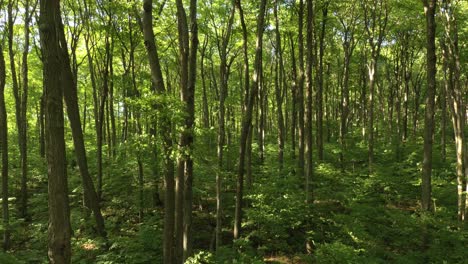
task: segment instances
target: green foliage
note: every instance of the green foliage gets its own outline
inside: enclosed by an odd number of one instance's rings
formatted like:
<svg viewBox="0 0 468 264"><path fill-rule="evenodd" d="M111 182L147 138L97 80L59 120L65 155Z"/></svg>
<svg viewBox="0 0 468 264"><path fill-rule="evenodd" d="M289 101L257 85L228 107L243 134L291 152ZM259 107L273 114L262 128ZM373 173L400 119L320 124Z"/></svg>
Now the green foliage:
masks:
<svg viewBox="0 0 468 264"><path fill-rule="evenodd" d="M5 264L22 264L25 262L22 262L17 259L13 256L9 254L4 253L0 253L0 263Z"/></svg>

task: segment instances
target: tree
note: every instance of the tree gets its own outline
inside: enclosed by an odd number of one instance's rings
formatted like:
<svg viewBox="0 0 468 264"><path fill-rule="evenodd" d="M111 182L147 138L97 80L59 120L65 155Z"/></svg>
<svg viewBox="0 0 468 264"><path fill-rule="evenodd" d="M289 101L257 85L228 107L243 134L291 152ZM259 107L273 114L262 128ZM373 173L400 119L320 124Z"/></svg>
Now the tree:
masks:
<svg viewBox="0 0 468 264"><path fill-rule="evenodd" d="M432 206L431 189L432 159L433 138L434 128L435 99L436 85L436 67L437 61L436 57L435 34L436 25L435 20L436 0L423 0L425 16L426 18L426 58L427 86L425 115L424 132L424 148L423 157L422 178L421 189L422 187L421 202L422 210L427 211L431 210Z"/></svg>
<svg viewBox="0 0 468 264"><path fill-rule="evenodd" d="M27 211L28 196L27 183L27 175L28 171L27 158L27 118L26 114L27 110L28 90L28 85L29 81L28 74L28 58L30 37L29 26L34 10L30 10L30 1L26 0L24 7L25 12L24 21L24 44L22 58L21 81L19 84L18 77L16 68L15 53L13 46L14 39L14 26L16 14L13 14L13 0L9 0L8 5L8 44L13 91L14 99L15 97L16 122L18 133L18 143L20 151L21 183L21 190L19 200L19 213L22 218L28 218Z"/></svg>
<svg viewBox="0 0 468 264"><path fill-rule="evenodd" d="M284 69L283 58L283 54L281 41L280 26L278 15L279 4L277 0L276 0L274 8L275 26L275 34L276 38L275 49L275 95L277 107L278 130L277 135L278 133L278 159L280 171L283 169L284 157L285 134L285 130L283 110L283 90L285 87L282 88L284 82L283 77Z"/></svg>
<svg viewBox="0 0 468 264"><path fill-rule="evenodd" d="M164 200L165 205L164 224L164 243L163 247L164 263L173 263L174 254L173 250L174 244L175 203L174 182L174 163L171 157L172 147L171 129L172 125L170 120L169 113L163 113L167 111L165 104L156 105L158 111L161 113L159 121L159 132L163 142L163 158L165 174L164 179L166 190ZM159 59L158 50L156 45L152 22L152 0L145 0L143 4L143 15L142 26L144 37L144 41L148 56L149 63L151 71L152 89L156 94L162 96L166 95L166 89Z"/></svg>
<svg viewBox="0 0 468 264"><path fill-rule="evenodd" d="M368 122L368 153L369 173L372 173L372 169L374 158L374 120L375 88L377 81L378 59L380 55L382 43L383 41L388 20L389 9L387 0L367 0L362 3L364 14L365 29L367 34L367 38L370 50L370 61L367 66L368 70L369 84L369 94L368 103L369 101L368 109L369 113Z"/></svg>
<svg viewBox="0 0 468 264"><path fill-rule="evenodd" d="M70 263L71 259L71 246L70 241L71 235L70 216L66 162L64 132L63 103L62 104L63 92L61 78L61 72L56 70L62 68L60 47L61 43L57 36L60 30L59 21L61 21L60 10L60 2L57 0L40 0L40 35L43 58L44 70L45 99L46 103L45 111L46 123L46 152L48 171L48 181L49 225L48 232L49 236L48 243L48 255L51 263Z"/></svg>
<svg viewBox="0 0 468 264"><path fill-rule="evenodd" d="M194 137L193 133L195 117L195 106L194 102L196 75L196 62L198 46L197 7L197 0L191 0L189 9L190 29L189 35L189 24L182 0L176 0L178 28L179 44L180 80L180 94L181 100L184 104L183 108L184 116L183 129L179 137L179 150L178 167L175 190L176 192L176 203L175 250L175 263L183 263L191 253L191 249L192 201L193 163L192 152Z"/></svg>
<svg viewBox="0 0 468 264"><path fill-rule="evenodd" d="M323 63L323 59L325 51L325 37L328 17L329 1L323 1L321 9L322 13L320 28L319 34L317 34L319 38L318 41L318 61L316 64L316 74L317 92L316 96L317 110L317 142L318 156L318 160L322 161L323 159L323 102L323 94L324 78L323 74L324 68Z"/></svg>
<svg viewBox="0 0 468 264"><path fill-rule="evenodd" d="M304 148L305 156L305 198L306 202L311 202L313 198L312 197L312 193L310 189L311 182L313 174L312 147L313 140L312 131L312 112L313 90L313 84L312 67L315 62L313 59L313 52L314 16L314 12L312 0L306 0L307 12L307 21L306 50L306 69L305 73L306 91L306 98L305 121L305 150Z"/></svg>
<svg viewBox="0 0 468 264"><path fill-rule="evenodd" d="M5 103L5 99L4 92L6 81L6 69L4 56L3 51L3 45L0 41L0 149L1 163L2 171L1 169L2 185L2 200L4 201L8 201L9 196L8 187L8 172L9 174L8 165L9 161L8 154L8 136L7 115ZM3 248L5 251L9 249L10 245L9 211L9 202L4 202L2 204L3 228ZM3 3L0 1L0 7L3 7Z"/></svg>
<svg viewBox="0 0 468 264"><path fill-rule="evenodd" d="M216 44L220 58L219 73L219 90L218 94L219 100L218 126L217 151L217 156L218 162L216 174L216 212L215 247L217 251L220 247L222 242L222 190L224 155L224 150L226 142L226 133L225 129L226 123L226 108L225 103L228 92L229 69L228 58L228 46L230 42L235 11L235 2L233 1L229 16L224 28L222 28L220 33L216 27L216 21L212 21L216 40ZM204 94L204 100L206 100L206 96Z"/></svg>
<svg viewBox="0 0 468 264"><path fill-rule="evenodd" d="M266 0L261 0L257 24L257 36L254 69L251 86L248 93L246 108L242 120L242 126L240 142L239 159L239 164L237 177L236 198L234 228L233 232L235 240L240 237L242 217L244 181L244 171L245 157L247 146L248 136L252 121L253 109L259 86L259 76L262 71L262 61L263 37L265 18ZM237 0L237 6L242 18L243 14L240 0ZM246 49L247 41L247 36L244 30L244 50ZM248 56L245 52L243 56Z"/></svg>
<svg viewBox="0 0 468 264"><path fill-rule="evenodd" d="M82 180L85 206L89 207L92 211L94 215L96 223L96 229L98 234L104 237L106 236L104 221L101 211L101 207L99 203L99 199L92 179L89 172L87 158L82 129L78 101L76 77L73 76L70 59L64 32L64 27L61 22L59 25L58 37L60 42L60 54L63 59L62 75L63 91L64 100L66 104L67 114L71 127L76 158Z"/></svg>
<svg viewBox="0 0 468 264"><path fill-rule="evenodd" d="M454 135L456 155L457 193L457 217L459 221L465 221L467 204L466 203L466 193L462 192L464 188L463 184L466 179L464 173L463 168L468 166L465 162L466 157L466 141L464 128L466 120L463 116L465 111L465 104L462 92L462 85L460 80L461 70L458 37L458 28L456 14L456 2L449 0L442 1L441 11L444 18L445 32L442 42L443 63L444 67L445 88L449 98L449 104L451 112Z"/></svg>
<svg viewBox="0 0 468 264"><path fill-rule="evenodd" d="M340 129L340 135L339 133L341 149L340 158L342 170L343 172L345 168L344 164L345 160L344 153L346 149L346 136L348 129L348 125L350 102L349 88L350 76L350 65L352 56L357 43L355 36L355 32L359 16L353 4L352 8L345 4L343 7L344 11L343 14L339 14L338 19L340 23L343 36L342 41L343 53L343 63L342 78L340 81L341 94L340 101L341 108Z"/></svg>
<svg viewBox="0 0 468 264"><path fill-rule="evenodd" d="M296 101L298 105L297 107L298 115L298 138L299 136L298 149L299 152L298 157L298 175L302 176L304 171L305 161L304 152L305 136L305 127L304 122L305 118L304 109L304 83L305 79L304 70L304 44L303 35L304 13L304 0L299 0L298 21L298 59L299 65L297 77L298 77L297 84L298 82Z"/></svg>

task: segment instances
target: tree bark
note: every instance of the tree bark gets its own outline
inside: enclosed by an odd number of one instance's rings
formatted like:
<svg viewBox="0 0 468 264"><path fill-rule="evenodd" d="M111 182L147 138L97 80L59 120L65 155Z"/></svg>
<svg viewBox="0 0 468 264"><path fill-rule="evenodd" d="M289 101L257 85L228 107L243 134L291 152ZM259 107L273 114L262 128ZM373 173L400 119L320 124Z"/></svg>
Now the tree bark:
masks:
<svg viewBox="0 0 468 264"><path fill-rule="evenodd" d="M174 263L174 253L173 249L174 243L175 204L174 181L174 163L171 157L172 151L172 141L171 134L172 124L167 112L166 105L156 105L156 109L159 110L159 134L163 141L163 156L165 169L164 182L166 187L164 201L165 205L163 247L163 262L167 264ZM143 7L144 11L143 16L143 25L144 43L148 54L148 58L151 71L152 84L152 88L157 95L170 95L170 90L166 90L158 54L152 22L152 0L144 0Z"/></svg>
<svg viewBox="0 0 468 264"><path fill-rule="evenodd" d="M355 10L353 5L351 16L349 21L343 17L338 18L343 29L344 35L342 44L344 53L343 61L343 71L340 85L341 89L341 93L340 104L341 108L340 129L340 147L341 145L340 158L341 168L344 173L345 167L346 138L348 127L348 120L350 104L349 90L350 64L356 43L354 36L354 32L357 20L357 16L354 10Z"/></svg>
<svg viewBox="0 0 468 264"><path fill-rule="evenodd" d="M2 168L1 172L2 182L2 206L3 228L3 248L6 252L10 247L10 238L9 215L9 204L8 200L9 196L8 187L9 187L8 178L8 172L9 174L8 165L9 161L8 154L8 137L7 114L6 109L4 92L6 81L6 76L5 61L3 51L3 47L0 42L0 152Z"/></svg>
<svg viewBox="0 0 468 264"><path fill-rule="evenodd" d="M54 263L70 263L71 259L71 246L70 241L71 233L66 162L64 131L63 106L63 93L61 79L61 72L56 70L61 68L60 43L58 38L59 26L57 22L60 18L60 1L56 0L40 0L40 35L44 67L44 77L46 105L46 152L48 171L48 200L49 206L48 249L49 262Z"/></svg>
<svg viewBox="0 0 468 264"><path fill-rule="evenodd" d="M317 99L316 97L317 105L316 107L317 111L317 144L318 160L321 161L323 160L323 114L323 86L324 82L323 77L323 60L325 49L325 38L326 30L328 15L328 7L330 3L329 1L324 1L322 8L322 18L319 39L319 50L317 68L316 76L317 90Z"/></svg>
<svg viewBox="0 0 468 264"><path fill-rule="evenodd" d="M298 78L297 82L298 84L297 100L298 106L297 105L298 115L298 138L299 136L298 148L299 152L298 157L298 175L303 176L304 174L305 159L304 156L305 130L305 126L304 121L305 117L304 112L304 83L305 79L304 74L304 44L303 35L304 13L304 0L299 0L298 27L298 63L299 61Z"/></svg>
<svg viewBox="0 0 468 264"><path fill-rule="evenodd" d="M426 22L426 30L427 70L427 88L425 113L424 136L423 166L422 171L422 181L421 186L422 190L421 197L421 206L423 211L429 211L432 209L431 186L432 162L433 135L434 131L435 94L436 90L436 57L435 34L436 24L435 20L436 0L423 0Z"/></svg>
<svg viewBox="0 0 468 264"><path fill-rule="evenodd" d="M29 1L26 1L25 6L26 15L25 13L24 24L25 25L24 32L24 47L22 61L22 65L23 67L21 72L22 88L18 83L18 77L16 69L15 53L13 49L14 35L14 18L17 14L13 14L13 1L9 0L8 5L8 44L13 93L15 100L15 107L16 123L18 134L18 144L20 151L21 184L21 189L19 197L19 214L21 218L28 218L27 211L27 201L28 197L27 188L27 135L26 131L27 127L26 111L28 92L28 64L27 57L29 46L29 22L31 14L29 12Z"/></svg>
<svg viewBox="0 0 468 264"><path fill-rule="evenodd" d="M63 61L61 76L62 80L64 100L66 104L67 114L70 123L74 145L75 153L76 158L82 180L85 202L85 206L89 206L94 215L96 223L96 231L100 236L105 237L106 235L104 221L101 211L101 207L99 201L94 185L93 180L89 172L88 164L85 147L83 133L81 126L81 122L78 101L77 83L73 75L64 32L64 27L60 19L59 24L58 36L60 43L60 50Z"/></svg>
<svg viewBox="0 0 468 264"><path fill-rule="evenodd" d="M283 58L281 42L281 38L279 24L278 11L279 5L278 0L276 0L274 10L275 24L276 46L275 50L276 52L275 56L276 60L275 73L275 95L277 107L277 112L278 134L277 138L278 146L278 156L279 170L282 171L283 167L284 160L285 128L284 122L283 107L283 69L282 65L283 63Z"/></svg>
<svg viewBox="0 0 468 264"><path fill-rule="evenodd" d="M228 20L225 31L223 31L221 36L219 36L216 30L216 36L220 61L220 82L219 101L218 132L217 157L218 159L218 169L216 175L216 230L215 239L216 237L215 245L216 251L220 248L222 241L222 186L223 164L225 140L225 123L226 125L225 115L226 109L225 104L225 100L227 96L228 82L229 73L228 72L227 50L231 35L235 11L234 3L233 5Z"/></svg>
<svg viewBox="0 0 468 264"><path fill-rule="evenodd" d="M254 69L251 86L248 92L247 103L242 122L242 126L240 142L238 174L236 192L236 197L235 214L233 235L234 233L234 239L238 239L240 237L242 217L244 180L244 171L245 157L247 146L248 136L252 121L253 109L258 91L259 83L259 75L262 71L262 59L263 37L265 16L266 4L266 0L261 0L257 24L257 36ZM244 26L246 24L242 22L244 41L244 56L247 56L247 33ZM237 0L236 4L241 15L241 19L243 22L243 13L241 5L241 0ZM246 77L248 70L247 65L244 65L246 72ZM246 57L243 62L248 62ZM246 85L249 83L246 78Z"/></svg>
<svg viewBox="0 0 468 264"><path fill-rule="evenodd" d="M444 71L444 75L446 84L446 92L449 96L449 102L451 113L455 140L456 160L457 188L457 217L459 221L465 221L466 215L466 199L467 194L463 192L466 176L463 168L468 166L466 163L465 132L465 104L460 79L461 71L458 42L458 28L455 9L451 0L442 0L443 9L442 14L445 19L445 35L442 41L442 47Z"/></svg>
<svg viewBox="0 0 468 264"><path fill-rule="evenodd" d="M312 112L313 90L313 85L312 68L315 62L314 60L313 53L314 15L313 4L312 0L306 0L307 8L307 21L306 50L306 69L305 73L306 89L306 98L305 121L305 146L304 150L305 154L305 199L307 203L312 202L313 198L311 187L311 183L313 175L312 144L313 146L312 125Z"/></svg>
<svg viewBox="0 0 468 264"><path fill-rule="evenodd" d="M374 160L374 115L375 87L377 82L378 60L388 20L388 4L387 0L373 1L375 2L366 1L362 3L364 14L365 28L370 49L371 56L368 65L369 88L368 109L368 159L369 173L372 173ZM375 5L372 7L369 5Z"/></svg>
<svg viewBox="0 0 468 264"><path fill-rule="evenodd" d="M176 181L176 201L175 252L175 257L176 263L183 263L191 253L192 198L193 166L192 150L194 138L193 129L194 129L195 113L194 102L196 74L196 61L198 45L198 31L196 17L197 0L190 0L189 22L188 21L182 0L176 0L179 43L179 50L180 74L181 78L180 87L180 96L184 106L185 117L183 124L183 129L179 137L179 148L178 171ZM189 31L189 23L190 21L190 34Z"/></svg>

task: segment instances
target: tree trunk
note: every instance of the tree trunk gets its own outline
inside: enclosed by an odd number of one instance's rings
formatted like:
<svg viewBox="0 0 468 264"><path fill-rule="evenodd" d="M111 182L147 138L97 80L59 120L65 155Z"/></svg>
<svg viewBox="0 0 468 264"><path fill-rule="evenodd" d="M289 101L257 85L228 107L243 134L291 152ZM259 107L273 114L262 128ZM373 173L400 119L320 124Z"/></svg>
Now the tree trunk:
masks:
<svg viewBox="0 0 468 264"><path fill-rule="evenodd" d="M304 156L305 130L304 118L305 120L304 110L304 48L303 32L304 14L304 4L303 0L299 0L298 27L298 59L299 63L298 78L297 82L298 86L297 100L298 106L297 108L298 112L298 126L299 124L298 133L299 140L298 147L299 152L298 157L298 175L303 176L304 174L305 159Z"/></svg>
<svg viewBox="0 0 468 264"><path fill-rule="evenodd" d="M325 48L325 40L326 28L328 16L328 7L330 3L329 1L324 1L322 8L322 17L320 33L319 38L319 52L316 76L317 88L317 142L318 160L321 161L323 160L323 99L323 83L324 85L323 76L323 60Z"/></svg>
<svg viewBox="0 0 468 264"><path fill-rule="evenodd" d="M61 21L60 14L60 2L57 0L40 0L40 35L44 66L44 78L46 102L46 152L48 168L48 201L49 205L48 252L49 259L51 263L70 263L71 259L71 246L70 241L71 233L69 204L64 133L63 104L63 95L61 79L61 72L56 70L62 68L58 35L60 28L56 21Z"/></svg>
<svg viewBox="0 0 468 264"><path fill-rule="evenodd" d="M297 108L298 104L297 99L298 88L296 80L298 79L297 74L297 70L295 54L294 49L294 43L292 34L289 35L290 42L291 56L292 71L292 75L291 96L292 100L291 107L291 144L291 158L296 160L296 141L297 121Z"/></svg>
<svg viewBox="0 0 468 264"><path fill-rule="evenodd" d="M279 25L278 11L279 5L278 0L275 1L274 14L275 18L276 52L275 57L276 55L275 78L275 93L277 108L277 112L278 134L277 138L278 144L278 157L279 169L281 172L283 168L284 158L284 153L285 129L283 111L283 91L284 87L282 87L283 83L283 69L282 71L283 58Z"/></svg>
<svg viewBox="0 0 468 264"><path fill-rule="evenodd" d="M219 101L218 132L217 159L218 157L218 168L216 176L216 231L215 240L216 251L220 248L222 241L222 198L222 186L223 164L225 140L225 123L226 125L225 115L226 109L225 104L225 100L227 96L228 83L229 71L228 73L227 50L231 35L235 11L235 7L233 4L226 28L223 35L220 36L216 35L218 46L218 50L220 57L220 82Z"/></svg>
<svg viewBox="0 0 468 264"><path fill-rule="evenodd" d="M10 245L10 238L9 215L9 205L8 200L9 196L8 189L8 162L9 164L8 155L8 137L7 114L6 109L4 92L6 81L6 76L5 61L3 51L3 47L0 42L0 152L2 168L1 172L2 182L2 206L3 228L3 248L5 251L9 249Z"/></svg>
<svg viewBox="0 0 468 264"><path fill-rule="evenodd" d="M459 221L465 221L466 213L466 204L467 198L464 197L468 194L463 193L465 177L463 168L468 166L466 162L465 133L465 119L464 117L466 109L463 100L463 95L460 78L461 72L458 42L458 34L457 21L455 15L456 14L451 0L446 0L442 1L444 13L442 17L446 18L445 25L445 37L442 42L443 54L443 60L444 70L448 70L448 75L444 71L444 76L446 80L446 84L447 92L449 96L450 108L452 116L452 121L454 133L457 165L456 164L457 184L457 206L458 210L457 217Z"/></svg>
<svg viewBox="0 0 468 264"><path fill-rule="evenodd" d="M314 20L313 5L312 0L306 0L307 8L307 25L306 48L307 46L306 55L306 70L305 74L306 86L306 98L305 121L305 150L304 148L305 156L305 199L307 203L312 202L313 197L311 187L311 183L313 174L312 149L313 142L312 129L312 110L313 92L313 88L312 67L315 62L313 59L313 40Z"/></svg>
<svg viewBox="0 0 468 264"><path fill-rule="evenodd" d="M16 14L13 14L13 8L14 2L10 0L8 4L8 44L13 93L15 100L15 107L16 123L18 134L18 144L20 152L21 184L21 190L19 200L19 214L21 218L28 218L27 213L27 201L28 197L27 190L27 137L26 130L27 126L26 111L28 91L28 83L27 72L28 68L27 55L29 47L29 19L30 15L29 10L29 1L26 1L25 6L26 13L25 17L24 42L23 59L22 57L23 68L21 73L23 83L21 88L18 82L18 78L16 68L15 53L13 49L14 35L14 26Z"/></svg>
<svg viewBox="0 0 468 264"><path fill-rule="evenodd" d="M163 262L167 264L174 263L174 257L173 253L174 239L175 207L174 178L174 163L171 158L172 150L172 143L171 132L172 126L170 118L167 113L166 105L160 105L156 107L160 114L159 127L158 131L163 141L163 155L165 170L164 182L166 187L164 200L165 206L163 240ZM152 88L157 95L169 95L170 90L166 91L157 49L152 23L152 0L144 0L143 6L144 10L143 17L143 25L144 43L148 54L148 58L151 71L152 84Z"/></svg>
<svg viewBox="0 0 468 264"><path fill-rule="evenodd" d="M239 162L236 195L235 215L234 224L234 239L238 239L240 237L242 217L243 200L244 172L245 157L249 132L252 121L253 109L259 86L259 76L262 71L262 59L263 37L265 16L266 4L266 0L261 0L257 24L257 43L255 55L254 72L250 90L248 94L247 106L244 113L242 124L241 136L240 141ZM243 17L243 13L241 5L241 0L237 0L236 4L239 10L242 22L244 41L244 56L247 56L247 34ZM247 77L247 65L244 65ZM243 62L248 62L246 57ZM246 78L246 80L246 86L248 83Z"/></svg>
<svg viewBox="0 0 468 264"><path fill-rule="evenodd" d="M368 108L368 158L369 174L372 173L374 160L374 115L375 87L377 83L376 77L378 76L377 72L378 68L377 62L380 55L381 46L388 20L388 4L387 0L380 0L369 3L369 1L363 2L364 19L366 23L365 29L366 31L371 54L370 62L368 64L369 89Z"/></svg>
<svg viewBox="0 0 468 264"><path fill-rule="evenodd" d="M67 109L67 115L70 123L74 145L75 153L76 158L82 180L85 202L85 206L89 206L94 215L96 223L96 230L99 235L105 237L106 235L104 222L98 197L94 185L93 180L89 172L83 133L81 126L81 122L78 101L77 83L73 76L64 31L64 26L60 20L58 35L59 40L61 44L61 57L63 58L63 62L61 75L63 87L64 87L63 94Z"/></svg>
<svg viewBox="0 0 468 264"><path fill-rule="evenodd" d="M340 85L341 89L341 93L340 104L341 108L340 129L340 144L341 145L340 158L341 168L344 173L345 167L346 136L348 128L348 120L350 104L349 89L350 67L351 58L353 54L356 43L354 37L354 30L356 23L357 19L353 8L353 12L348 23L344 18L340 18L340 22L343 28L344 33L343 42L342 44L344 53L343 73Z"/></svg>
<svg viewBox="0 0 468 264"><path fill-rule="evenodd" d="M424 136L423 169L422 167L422 180L421 187L422 189L421 200L422 211L430 211L432 207L431 188L432 158L434 123L436 80L436 58L435 31L436 25L435 20L436 0L423 0L426 19L426 38L427 42L426 46L427 52L427 89L425 115Z"/></svg>

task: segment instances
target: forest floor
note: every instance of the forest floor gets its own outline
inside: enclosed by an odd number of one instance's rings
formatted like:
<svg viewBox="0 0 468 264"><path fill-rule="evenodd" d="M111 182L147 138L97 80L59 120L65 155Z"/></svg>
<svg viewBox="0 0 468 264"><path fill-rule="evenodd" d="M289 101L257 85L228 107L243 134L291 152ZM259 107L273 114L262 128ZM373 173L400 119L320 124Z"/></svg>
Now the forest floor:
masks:
<svg viewBox="0 0 468 264"><path fill-rule="evenodd" d="M398 158L393 146L379 148L373 173L369 174L365 158L348 159L346 169L342 172L337 153L338 145L331 143L326 145L324 161L315 163L313 180L313 203L304 203L304 180L294 173L294 162L287 160L281 173L276 166L275 146L267 146L266 160L261 164L258 159L254 160L253 184L246 192L246 206L242 237L232 243L231 229L234 209L235 174L227 172L225 176L224 219L223 246L216 255L212 250L215 213L213 155L195 154L201 157L196 164L196 175L194 191L194 247L197 253L187 263L409 263L468 263L466 252L468 232L456 222L456 190L453 160L434 159L433 188L434 214L423 213L419 210L420 168L421 153L417 145L401 146ZM89 227L94 222L84 216L81 209L81 190L78 174L75 168L70 169L70 189L71 195L73 239L73 263L161 263L162 227L162 209L151 207L152 185L145 186L146 207L144 221L139 221L135 166L130 160L124 167L117 160L109 163L105 189L106 195L103 211L109 236L107 241L96 237ZM31 186L30 209L33 222L27 225L20 219L12 224L13 249L6 254L0 255L0 263L47 263L47 204L46 179L42 170L32 171L34 181ZM367 157L366 147L357 145L345 155L352 157ZM235 150L231 150L231 159L235 158ZM231 169L235 169L235 163L231 162Z"/></svg>

